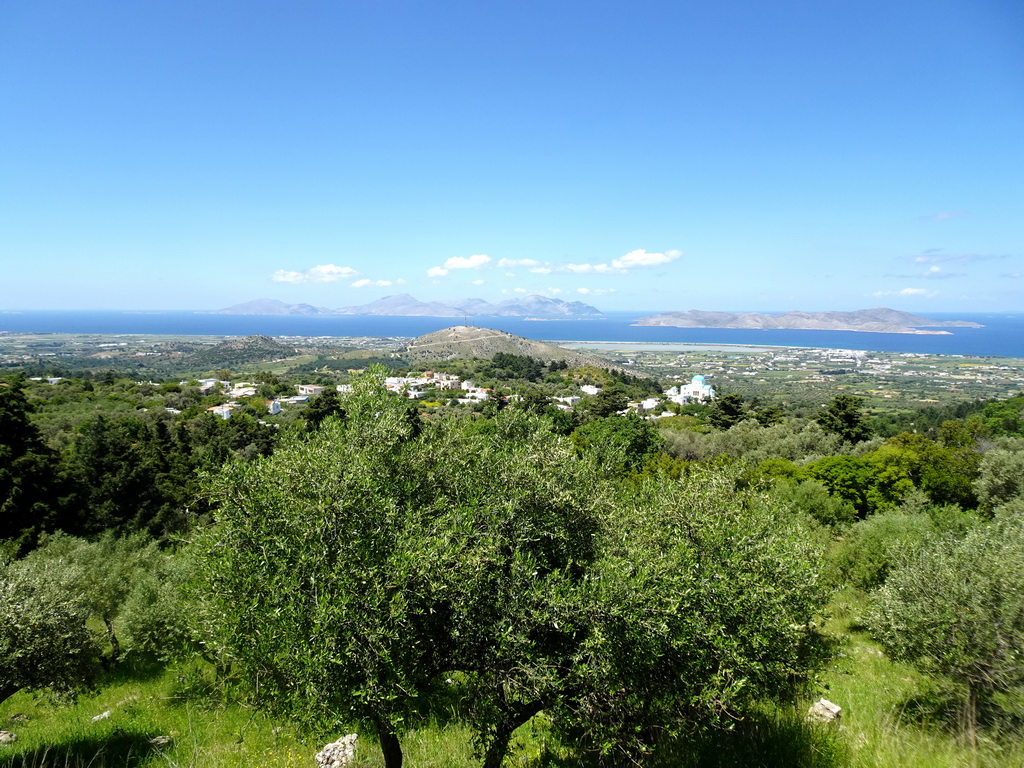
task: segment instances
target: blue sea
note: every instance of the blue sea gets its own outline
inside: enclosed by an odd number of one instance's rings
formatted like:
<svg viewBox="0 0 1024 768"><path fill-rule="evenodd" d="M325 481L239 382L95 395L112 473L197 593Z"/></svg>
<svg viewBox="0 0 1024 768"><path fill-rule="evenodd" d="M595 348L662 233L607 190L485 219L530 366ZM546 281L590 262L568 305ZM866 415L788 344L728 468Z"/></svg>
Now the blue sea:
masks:
<svg viewBox="0 0 1024 768"><path fill-rule="evenodd" d="M878 351L1024 358L1024 314L932 314L934 320L969 320L985 325L984 329L951 328L949 335L884 334L835 331L706 329L632 326L636 319L651 313L608 313L604 319L535 321L516 318L470 316L469 325L491 328L542 341L589 341L754 345L831 348ZM0 332L188 335L349 336L414 337L462 323L460 318L348 316L258 316L205 314L188 311L28 311L20 312L0 312Z"/></svg>

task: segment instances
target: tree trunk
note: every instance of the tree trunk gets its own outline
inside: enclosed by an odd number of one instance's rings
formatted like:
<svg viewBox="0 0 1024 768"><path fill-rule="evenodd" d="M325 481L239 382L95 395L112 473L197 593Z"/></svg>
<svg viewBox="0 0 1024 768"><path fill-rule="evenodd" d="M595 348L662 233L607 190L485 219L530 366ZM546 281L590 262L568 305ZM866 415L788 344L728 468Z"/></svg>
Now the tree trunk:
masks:
<svg viewBox="0 0 1024 768"><path fill-rule="evenodd" d="M376 718L376 723L380 745L384 761L385 768L402 768L403 757L400 742L387 720L380 718Z"/></svg>
<svg viewBox="0 0 1024 768"><path fill-rule="evenodd" d="M977 728L977 695L975 686L968 681L967 688L967 693L963 708L962 717L962 727L965 746L971 749L976 749L978 745Z"/></svg>
<svg viewBox="0 0 1024 768"><path fill-rule="evenodd" d="M5 700L13 695L19 691L21 687L10 686L6 687L0 686L0 704L2 704Z"/></svg>
<svg viewBox="0 0 1024 768"><path fill-rule="evenodd" d="M121 650L118 638L117 638L112 620L104 616L103 620L108 633L108 637L111 647L111 651L109 659L109 666L114 666L119 660Z"/></svg>
<svg viewBox="0 0 1024 768"><path fill-rule="evenodd" d="M538 701L511 707L507 711L507 715L497 726L495 735L488 746L484 756L483 768L500 768L506 755L511 738L515 731L543 709L543 704Z"/></svg>

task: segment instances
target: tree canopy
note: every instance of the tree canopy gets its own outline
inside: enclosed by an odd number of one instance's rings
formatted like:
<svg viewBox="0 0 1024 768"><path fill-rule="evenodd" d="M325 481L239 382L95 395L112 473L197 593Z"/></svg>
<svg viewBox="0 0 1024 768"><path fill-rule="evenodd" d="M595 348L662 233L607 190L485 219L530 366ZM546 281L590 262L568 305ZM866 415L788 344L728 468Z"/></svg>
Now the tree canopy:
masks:
<svg viewBox="0 0 1024 768"><path fill-rule="evenodd" d="M274 455L221 473L210 488L217 521L194 542L199 567L193 594L209 644L249 674L264 705L323 726L351 716L374 725L388 768L402 764L401 733L438 681L458 672L470 703L467 713L487 768L499 767L514 730L543 708L568 732L583 734L598 752L605 743L637 755L668 736L744 711L750 692L779 695L813 664L809 623L825 595L815 575L817 555L785 507L776 515L726 477L713 474L647 486L642 494L617 497L594 460L552 432L546 420L516 408L498 412L487 430L471 429L460 419L438 419L414 435L403 400L388 394L372 375L345 399L346 420L328 420L313 434L285 442Z"/></svg>

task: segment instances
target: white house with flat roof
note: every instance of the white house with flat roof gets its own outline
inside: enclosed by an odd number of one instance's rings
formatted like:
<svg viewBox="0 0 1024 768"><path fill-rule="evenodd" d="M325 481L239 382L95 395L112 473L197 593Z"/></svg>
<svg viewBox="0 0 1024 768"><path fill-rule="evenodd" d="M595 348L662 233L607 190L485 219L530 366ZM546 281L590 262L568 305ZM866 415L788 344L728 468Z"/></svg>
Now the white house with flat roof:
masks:
<svg viewBox="0 0 1024 768"><path fill-rule="evenodd" d="M715 391L713 387L707 384L703 375L694 375L689 384L682 384L669 388L665 393L671 401L681 405L690 402L700 402L714 399Z"/></svg>

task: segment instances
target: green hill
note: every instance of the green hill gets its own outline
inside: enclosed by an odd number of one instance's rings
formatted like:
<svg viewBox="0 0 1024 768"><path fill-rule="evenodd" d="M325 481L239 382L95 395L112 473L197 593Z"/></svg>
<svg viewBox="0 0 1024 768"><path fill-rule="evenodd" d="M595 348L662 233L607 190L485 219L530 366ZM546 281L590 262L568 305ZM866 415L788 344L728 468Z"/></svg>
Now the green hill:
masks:
<svg viewBox="0 0 1024 768"><path fill-rule="evenodd" d="M607 360L496 330L467 326L455 326L418 337L407 344L401 351L402 357L412 362L418 363L466 358L491 359L496 353L503 353L527 356L546 362L563 361L572 366L595 366L603 368L612 367Z"/></svg>

